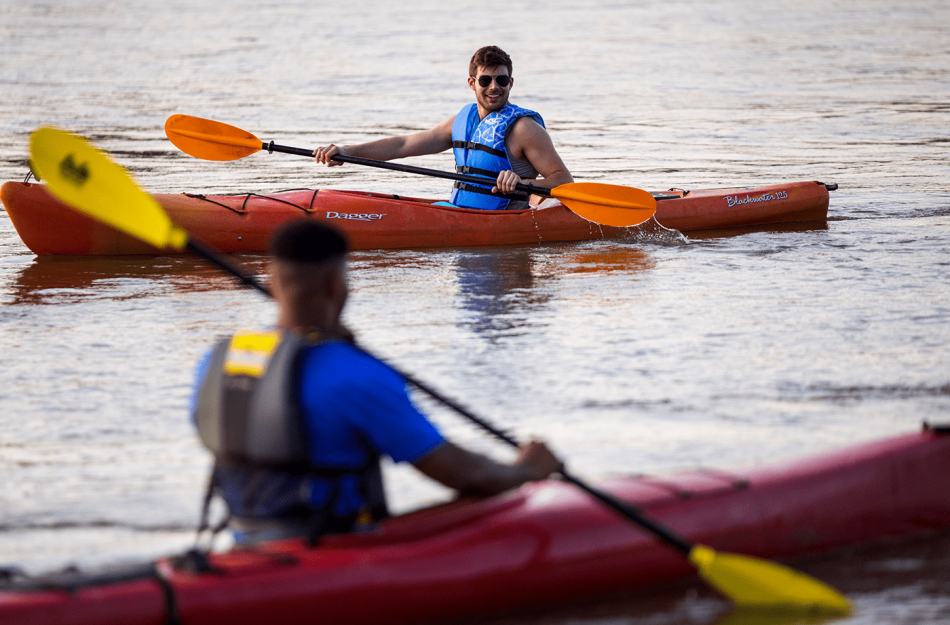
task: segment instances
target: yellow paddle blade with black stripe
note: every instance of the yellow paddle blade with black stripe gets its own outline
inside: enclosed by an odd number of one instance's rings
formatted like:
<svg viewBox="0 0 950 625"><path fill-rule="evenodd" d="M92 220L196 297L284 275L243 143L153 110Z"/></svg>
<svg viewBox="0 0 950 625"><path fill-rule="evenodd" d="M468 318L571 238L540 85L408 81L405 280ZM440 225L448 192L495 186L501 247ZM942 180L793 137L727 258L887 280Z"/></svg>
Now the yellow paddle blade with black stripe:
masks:
<svg viewBox="0 0 950 625"><path fill-rule="evenodd" d="M777 563L737 554L719 553L707 546L695 545L689 553L689 560L695 565L700 576L739 606L771 608L783 607L800 610L811 610L835 614L847 614L851 608L850 602L841 594L826 584L795 570Z"/></svg>
<svg viewBox="0 0 950 625"><path fill-rule="evenodd" d="M168 248L183 250L187 242L187 234L172 223L162 207L150 196L142 191L126 171L81 137L53 127L41 127L32 134L30 140L31 166L38 178L45 182L52 193L68 204L98 220L161 249Z"/></svg>

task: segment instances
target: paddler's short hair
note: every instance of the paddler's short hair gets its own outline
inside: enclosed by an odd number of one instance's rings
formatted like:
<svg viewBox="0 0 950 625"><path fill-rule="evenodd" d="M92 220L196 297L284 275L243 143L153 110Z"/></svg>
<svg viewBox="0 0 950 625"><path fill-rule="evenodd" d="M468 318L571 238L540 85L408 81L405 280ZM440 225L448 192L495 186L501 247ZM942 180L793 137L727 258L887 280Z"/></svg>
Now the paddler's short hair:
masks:
<svg viewBox="0 0 950 625"><path fill-rule="evenodd" d="M275 231L271 239L270 254L277 260L304 263L320 263L326 260L344 257L348 250L348 243L344 234L337 229L313 219L297 219L283 225Z"/></svg>
<svg viewBox="0 0 950 625"><path fill-rule="evenodd" d="M503 66L507 67L509 76L512 76L512 62L510 56L497 46L485 46L476 51L470 62L469 75L473 77L477 75L478 69L481 67L491 68L489 67Z"/></svg>

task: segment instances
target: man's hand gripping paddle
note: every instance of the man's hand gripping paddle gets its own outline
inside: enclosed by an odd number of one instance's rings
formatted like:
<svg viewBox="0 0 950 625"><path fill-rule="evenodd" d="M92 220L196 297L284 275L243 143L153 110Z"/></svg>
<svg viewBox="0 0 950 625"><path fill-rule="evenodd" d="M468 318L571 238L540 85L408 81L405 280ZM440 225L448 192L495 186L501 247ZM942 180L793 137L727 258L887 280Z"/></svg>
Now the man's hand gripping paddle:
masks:
<svg viewBox="0 0 950 625"><path fill-rule="evenodd" d="M590 221L604 225L620 227L635 226L652 217L656 209L656 200L649 192L631 187L597 183L570 183L549 189L520 184L516 188L520 192L549 196L557 199L573 212ZM227 161L240 159L262 150L292 154L313 158L312 150L265 143L249 132L221 122L184 115L173 115L166 120L165 131L170 141L181 150L198 158L215 161ZM485 185L487 178L337 154L332 160L348 163Z"/></svg>
<svg viewBox="0 0 950 625"><path fill-rule="evenodd" d="M32 165L36 174L48 184L51 191L66 203L96 219L160 248L189 249L205 256L249 285L265 293L268 289L221 255L190 239L186 233L172 223L160 205L138 187L124 170L80 137L45 126L31 136ZM680 552L695 566L700 576L726 597L741 606L819 611L824 613L843 614L850 611L850 601L826 584L780 564L747 556L717 552L709 547L692 543L645 515L640 509L584 482L562 469L563 478L613 510L622 517L640 526ZM410 376L395 369L407 381L510 445L518 446L518 442L479 417Z"/></svg>

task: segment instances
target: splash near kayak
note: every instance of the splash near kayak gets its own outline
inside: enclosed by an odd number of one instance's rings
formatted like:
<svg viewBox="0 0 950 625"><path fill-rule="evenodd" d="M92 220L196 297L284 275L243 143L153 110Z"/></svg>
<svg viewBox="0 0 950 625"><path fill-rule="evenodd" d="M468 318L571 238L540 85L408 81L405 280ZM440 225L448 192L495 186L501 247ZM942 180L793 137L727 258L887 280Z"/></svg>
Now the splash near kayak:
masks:
<svg viewBox="0 0 950 625"><path fill-rule="evenodd" d="M517 245L629 237L631 229L594 224L555 201L548 208L505 211L487 211L437 205L435 200L366 192L308 189L275 193L210 196L199 194L154 194L173 222L193 236L226 253L265 252L272 232L286 221L303 216L330 220L347 233L353 250ZM772 224L823 223L827 218L830 185L809 181L752 188L677 190L653 193L657 200L655 218L662 226L686 233ZM106 255L166 253L77 212L50 194L44 184L7 182L0 189L0 197L22 241L37 255ZM754 197L771 200L742 201Z"/></svg>
<svg viewBox="0 0 950 625"><path fill-rule="evenodd" d="M41 578L15 578L0 587L0 622L6 624L67 622L80 625L114 622L146 625L173 622L239 625L264 622L309 623L317 613L327 623L384 625L463 617L582 599L689 578L695 570L677 553L568 484L546 480L489 499L459 501L389 519L368 533L324 537L316 547L307 547L301 539L266 543L258 548L208 554L198 552L93 575L69 573ZM599 482L600 487L643 509L678 532L716 548L767 558L781 558L950 526L950 439L947 428L925 427L923 431L851 447L784 464L758 467L747 472L698 471L665 477L620 477Z"/></svg>

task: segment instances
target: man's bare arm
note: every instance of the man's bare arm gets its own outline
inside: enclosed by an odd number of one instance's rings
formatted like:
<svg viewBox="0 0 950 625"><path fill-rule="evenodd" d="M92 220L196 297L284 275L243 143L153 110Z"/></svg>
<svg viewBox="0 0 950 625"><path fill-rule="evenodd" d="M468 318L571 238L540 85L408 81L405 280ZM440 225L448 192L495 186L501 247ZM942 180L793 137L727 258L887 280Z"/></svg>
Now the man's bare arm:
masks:
<svg viewBox="0 0 950 625"><path fill-rule="evenodd" d="M532 441L522 446L517 459L511 464L500 463L488 457L468 451L450 442L446 441L420 460L414 463L417 469L433 479L457 491L463 495L486 496L499 493L529 481L543 479L560 468L561 463L542 442Z"/></svg>
<svg viewBox="0 0 950 625"><path fill-rule="evenodd" d="M330 159L337 154L360 157L383 161L442 152L452 147L452 139L451 134L454 117L446 120L429 130L414 134L387 138L356 145L339 147L333 144L315 149L314 155L317 162L332 166L343 164Z"/></svg>
<svg viewBox="0 0 950 625"><path fill-rule="evenodd" d="M528 181L524 181L512 172L501 172L496 182L495 191L505 194L513 193L518 182L529 182L536 187L551 188L575 182L567 167L557 152L547 131L531 117L522 117L513 124L508 135L508 147L512 156L529 162L538 172L541 179Z"/></svg>

